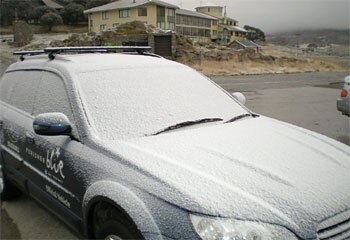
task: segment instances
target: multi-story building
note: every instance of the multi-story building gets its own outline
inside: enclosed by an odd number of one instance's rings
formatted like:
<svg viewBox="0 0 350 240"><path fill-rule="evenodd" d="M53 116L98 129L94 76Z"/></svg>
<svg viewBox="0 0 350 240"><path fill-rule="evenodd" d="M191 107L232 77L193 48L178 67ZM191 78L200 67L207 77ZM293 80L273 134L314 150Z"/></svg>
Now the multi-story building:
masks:
<svg viewBox="0 0 350 240"><path fill-rule="evenodd" d="M184 35L196 41L201 42L209 42L216 39L218 34L217 30L218 26L218 19L198 12L181 9L176 9L176 32L180 34Z"/></svg>
<svg viewBox="0 0 350 240"><path fill-rule="evenodd" d="M197 12L217 18L218 22L217 29L218 34L217 36L217 40L222 42L225 43L232 42L236 40L238 40L245 39L247 35L247 31L245 29L238 26L238 21L234 19L227 17L226 8L212 3L208 3L206 4L196 8Z"/></svg>
<svg viewBox="0 0 350 240"><path fill-rule="evenodd" d="M226 16L226 8L209 3L196 8L196 11L185 10L171 4L158 0L121 0L87 10L83 13L88 14L89 22L89 32L97 32L115 28L120 24L135 21L140 21L150 25L156 26L162 29L175 31L190 38L195 41L200 42L204 42L217 41L223 43L233 42L235 40L244 39L246 36L246 30L238 26L238 21Z"/></svg>
<svg viewBox="0 0 350 240"><path fill-rule="evenodd" d="M140 21L150 25L156 26L162 29L175 30L175 13L178 8L177 6L162 1L156 0L148 1L150 0L121 0L97 7L84 11L84 13L88 15L89 23L89 32L97 32L115 28L120 24L135 21Z"/></svg>

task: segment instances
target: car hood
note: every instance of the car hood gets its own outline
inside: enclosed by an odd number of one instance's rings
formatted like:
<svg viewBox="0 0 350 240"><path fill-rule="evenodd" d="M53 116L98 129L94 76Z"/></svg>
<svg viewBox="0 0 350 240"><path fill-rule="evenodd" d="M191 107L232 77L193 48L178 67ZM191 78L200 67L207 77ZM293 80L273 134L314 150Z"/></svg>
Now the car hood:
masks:
<svg viewBox="0 0 350 240"><path fill-rule="evenodd" d="M350 208L350 151L349 147L326 137L292 125L264 117L257 117L226 124L174 131L155 136L119 142L111 142L105 143L120 156L129 162L144 174L137 185L149 193L191 212L214 216L260 221L282 225L292 230L301 237L305 238L314 237L319 222L346 210Z"/></svg>

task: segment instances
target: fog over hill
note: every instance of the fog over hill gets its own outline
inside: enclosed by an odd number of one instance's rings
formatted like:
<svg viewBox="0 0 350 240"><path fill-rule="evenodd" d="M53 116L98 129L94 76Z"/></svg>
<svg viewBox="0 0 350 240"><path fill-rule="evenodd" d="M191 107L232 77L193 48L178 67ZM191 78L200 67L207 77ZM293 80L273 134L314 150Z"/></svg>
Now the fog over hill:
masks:
<svg viewBox="0 0 350 240"><path fill-rule="evenodd" d="M287 31L291 31L305 29L349 29L349 24L350 20L349 15L349 0L210 0L211 4L214 4L227 7L227 15L238 20L241 26L248 25L254 26L260 28L267 33L275 33ZM209 0L163 0L171 3L176 4L183 8L192 10L196 7L207 4Z"/></svg>
<svg viewBox="0 0 350 240"><path fill-rule="evenodd" d="M325 29L320 30L310 29L312 30L293 31L281 33L271 34L267 36L267 42L276 44L285 45L289 45L294 44L298 42L298 44L307 44L314 43L319 45L323 45L336 44L341 45L350 46L350 29L343 30Z"/></svg>

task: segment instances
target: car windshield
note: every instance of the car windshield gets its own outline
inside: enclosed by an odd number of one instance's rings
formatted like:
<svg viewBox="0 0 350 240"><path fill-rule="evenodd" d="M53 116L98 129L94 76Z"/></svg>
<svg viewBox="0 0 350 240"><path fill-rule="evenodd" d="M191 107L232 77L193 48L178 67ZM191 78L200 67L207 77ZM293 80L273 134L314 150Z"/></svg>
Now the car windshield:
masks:
<svg viewBox="0 0 350 240"><path fill-rule="evenodd" d="M239 115L245 114L248 112L238 104L229 96L205 77L190 68L179 65L177 66L163 66L156 68L117 69L89 72L80 73L78 77L79 90L89 121L100 138L107 140L116 140L140 137L151 135L176 124L188 121L198 121L202 119L217 119L228 120ZM214 122L210 124L219 124L222 122Z"/></svg>

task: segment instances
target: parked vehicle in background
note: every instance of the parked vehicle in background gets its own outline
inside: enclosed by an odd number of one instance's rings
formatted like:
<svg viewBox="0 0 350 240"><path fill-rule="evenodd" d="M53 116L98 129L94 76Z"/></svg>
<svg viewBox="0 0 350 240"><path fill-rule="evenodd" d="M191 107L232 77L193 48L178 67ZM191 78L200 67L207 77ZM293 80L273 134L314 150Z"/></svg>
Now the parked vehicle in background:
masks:
<svg viewBox="0 0 350 240"><path fill-rule="evenodd" d="M349 147L319 134L282 122L253 113L242 104L246 98L241 94L229 94L203 75L188 67L145 52L145 48L96 47L92 48L52 48L41 51L19 53L22 60L10 66L0 81L0 190L2 199L10 200L25 192L59 216L69 226L90 239L131 239L170 240L174 239L203 240L312 240L344 240L350 238L350 185L349 176L350 168ZM104 53L115 49L135 50L139 53ZM66 52L77 52L81 54L59 55Z"/></svg>
<svg viewBox="0 0 350 240"><path fill-rule="evenodd" d="M346 115L350 117L350 76L345 77L345 81L343 89L341 91L340 97L337 101L337 109L344 115Z"/></svg>

